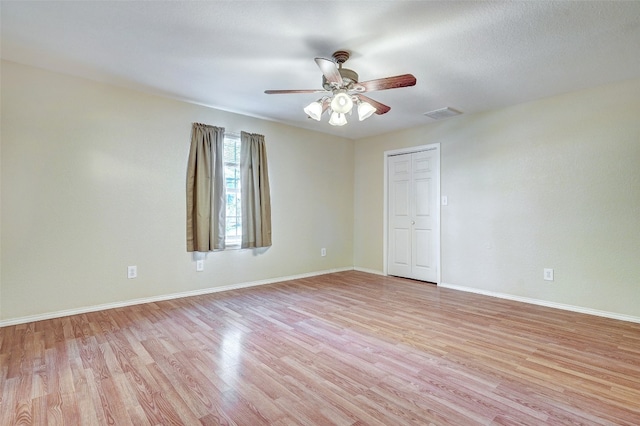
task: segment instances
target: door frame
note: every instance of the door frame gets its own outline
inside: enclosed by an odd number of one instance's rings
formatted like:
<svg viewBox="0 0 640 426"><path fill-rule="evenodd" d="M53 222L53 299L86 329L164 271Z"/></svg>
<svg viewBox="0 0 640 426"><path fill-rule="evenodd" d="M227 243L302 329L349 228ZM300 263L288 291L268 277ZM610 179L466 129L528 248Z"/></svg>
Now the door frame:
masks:
<svg viewBox="0 0 640 426"><path fill-rule="evenodd" d="M436 284L440 284L441 280L441 191L440 187L441 165L441 161L440 142L431 144L384 151L384 182L383 221L383 275L388 276L388 243L389 239L388 232L388 211L389 207L388 192L388 177L389 157L397 155L414 153L424 151L437 150L438 167L438 171L435 184L437 205L436 214L436 235L437 239L436 260Z"/></svg>

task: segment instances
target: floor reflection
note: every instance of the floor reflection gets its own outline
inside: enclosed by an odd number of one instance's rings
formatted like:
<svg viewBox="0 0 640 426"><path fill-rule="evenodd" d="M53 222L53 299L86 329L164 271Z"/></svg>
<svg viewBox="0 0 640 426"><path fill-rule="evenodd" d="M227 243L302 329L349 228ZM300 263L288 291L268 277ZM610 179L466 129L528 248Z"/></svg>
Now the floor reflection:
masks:
<svg viewBox="0 0 640 426"><path fill-rule="evenodd" d="M236 329L227 329L224 334L222 344L222 349L220 355L220 359L221 377L226 384L233 385L238 380L238 376L241 359L240 359L242 347L243 331Z"/></svg>

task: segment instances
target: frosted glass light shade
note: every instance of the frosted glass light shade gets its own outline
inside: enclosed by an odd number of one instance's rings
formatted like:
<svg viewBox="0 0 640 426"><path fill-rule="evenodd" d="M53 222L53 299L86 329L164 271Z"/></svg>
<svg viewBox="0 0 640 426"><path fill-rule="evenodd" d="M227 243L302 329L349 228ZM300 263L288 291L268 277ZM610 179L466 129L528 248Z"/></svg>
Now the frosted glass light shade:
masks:
<svg viewBox="0 0 640 426"><path fill-rule="evenodd" d="M347 121L344 113L339 113L334 111L331 115L329 122L330 125L337 126L342 126L348 123L347 122Z"/></svg>
<svg viewBox="0 0 640 426"><path fill-rule="evenodd" d="M358 116L360 121L362 121L366 119L372 115L376 110L377 109L370 104L371 103L365 102L359 102L358 107Z"/></svg>
<svg viewBox="0 0 640 426"><path fill-rule="evenodd" d="M322 103L318 101L316 101L311 103L306 107L304 108L304 112L311 118L317 121L320 121L322 116L323 108Z"/></svg>
<svg viewBox="0 0 640 426"><path fill-rule="evenodd" d="M344 114L350 111L353 106L353 102L350 96L343 92L335 94L331 102L331 108L333 112Z"/></svg>

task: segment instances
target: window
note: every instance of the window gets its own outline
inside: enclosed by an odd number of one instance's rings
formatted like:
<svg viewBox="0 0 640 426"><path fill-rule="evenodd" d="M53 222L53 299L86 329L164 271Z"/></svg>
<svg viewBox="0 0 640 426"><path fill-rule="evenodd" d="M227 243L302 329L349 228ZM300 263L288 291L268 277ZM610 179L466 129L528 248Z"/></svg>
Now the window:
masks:
<svg viewBox="0 0 640 426"><path fill-rule="evenodd" d="M229 134L225 134L224 139L224 167L226 198L226 230L225 243L228 248L240 247L242 234L241 213L241 195L240 172L240 153L241 145L239 135Z"/></svg>
<svg viewBox="0 0 640 426"><path fill-rule="evenodd" d="M192 252L207 252L229 248L255 248L271 246L271 206L265 142L263 135L244 132L237 134L225 134L223 128L197 123L193 123L187 175L187 251ZM197 192L203 188L210 188L210 193L197 198Z"/></svg>

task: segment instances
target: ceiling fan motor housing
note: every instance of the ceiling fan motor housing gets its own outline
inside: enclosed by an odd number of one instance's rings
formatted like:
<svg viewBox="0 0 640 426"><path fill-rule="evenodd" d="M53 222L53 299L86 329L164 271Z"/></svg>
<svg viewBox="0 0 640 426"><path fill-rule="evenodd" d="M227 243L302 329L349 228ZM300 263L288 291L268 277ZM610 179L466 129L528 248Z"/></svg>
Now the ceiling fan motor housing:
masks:
<svg viewBox="0 0 640 426"><path fill-rule="evenodd" d="M348 69L343 68L339 68L338 70L343 80L343 85L339 88L343 88L348 90L351 89L352 85L358 82L358 75L355 71ZM327 81L326 77L322 76L322 85L325 90L331 91L334 87Z"/></svg>
<svg viewBox="0 0 640 426"><path fill-rule="evenodd" d="M331 86L331 85L323 75L322 87L326 90L331 91L334 89L342 89L351 90L354 84L358 83L358 75L355 71L348 69L342 68L343 63L349 59L350 55L348 51L342 50L335 51L332 56L334 60L338 65L338 71L342 77L343 83L340 87Z"/></svg>

